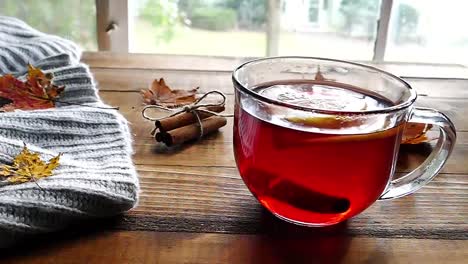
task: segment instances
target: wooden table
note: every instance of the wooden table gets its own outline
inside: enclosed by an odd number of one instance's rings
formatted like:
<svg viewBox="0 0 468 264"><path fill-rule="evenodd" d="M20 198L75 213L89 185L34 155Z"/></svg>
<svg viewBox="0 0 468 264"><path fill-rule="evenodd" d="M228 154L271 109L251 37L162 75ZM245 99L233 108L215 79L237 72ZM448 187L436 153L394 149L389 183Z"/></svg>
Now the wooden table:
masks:
<svg viewBox="0 0 468 264"><path fill-rule="evenodd" d="M436 108L446 113L457 126L458 139L454 152L442 172L428 185L415 194L401 199L376 203L363 213L343 224L327 228L306 228L294 226L278 220L261 207L244 185L235 166L232 147L232 119L219 133L209 136L201 142L172 149L157 146L150 134L153 124L141 118L141 101L139 90L148 86L152 79L163 76L172 87L188 89L199 85L202 91L220 89L228 95L228 112L232 112L233 92L230 77L231 69L243 59L183 57L101 54L85 54L84 61L88 63L99 84L101 97L109 104L120 107L120 111L129 121L134 137L134 161L138 170L141 186L140 204L131 211L119 217L88 222L60 233L41 237L29 246L3 253L4 261L27 263L277 263L315 262L418 263L460 263L468 259L468 138L468 78L468 69L462 67L444 68L406 65L392 66L396 74L423 76L424 78L406 77L422 96L418 100L418 105ZM420 153L411 149L403 150L399 166L399 172L408 171L422 160ZM433 74L444 78L432 78Z"/></svg>

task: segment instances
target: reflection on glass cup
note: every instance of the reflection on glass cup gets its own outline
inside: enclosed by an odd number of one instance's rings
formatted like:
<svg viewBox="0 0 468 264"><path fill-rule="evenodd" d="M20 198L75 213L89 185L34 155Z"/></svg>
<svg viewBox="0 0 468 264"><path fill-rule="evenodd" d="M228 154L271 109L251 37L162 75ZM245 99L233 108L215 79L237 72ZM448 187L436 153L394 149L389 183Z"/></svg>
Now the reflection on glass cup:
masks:
<svg viewBox="0 0 468 264"><path fill-rule="evenodd" d="M416 97L415 91L404 81L393 75L372 67L338 60L301 57L279 57L260 59L245 63L234 71L233 76L236 98L234 128L234 150L237 166L241 176L248 188L261 204L278 217L297 224L312 226L324 226L339 223L363 211L377 200L396 198L412 193L428 182L439 172L449 156L456 139L455 129L451 121L437 110L413 107ZM440 127L440 135L432 154L417 169L403 177L393 180L397 155L405 125L408 121L435 125Z"/></svg>

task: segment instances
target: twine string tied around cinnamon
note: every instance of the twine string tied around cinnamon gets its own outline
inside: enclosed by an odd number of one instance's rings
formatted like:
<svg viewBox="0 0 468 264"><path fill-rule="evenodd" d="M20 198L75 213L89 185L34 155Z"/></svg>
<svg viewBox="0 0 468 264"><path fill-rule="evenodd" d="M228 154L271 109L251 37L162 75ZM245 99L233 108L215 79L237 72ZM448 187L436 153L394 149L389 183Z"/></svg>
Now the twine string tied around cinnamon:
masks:
<svg viewBox="0 0 468 264"><path fill-rule="evenodd" d="M218 91L210 91L204 94L193 103L182 107L174 108L168 107L161 104L149 105L145 106L142 110L142 116L146 119L155 122L155 127L151 133L153 136L157 128L156 122L166 118L168 118L179 115L185 113L192 113L197 120L197 125L200 129L200 133L199 138L201 139L204 134L202 122L202 119L199 114L201 112L206 113L213 116L226 117L233 117L233 114L222 114L206 109L207 107L211 107L224 106L226 101L226 96L222 92ZM149 109L157 109L169 112L172 112L168 115L163 117L157 118L149 116L146 112ZM213 94L220 96L222 100L218 102L214 103L202 103L208 96Z"/></svg>

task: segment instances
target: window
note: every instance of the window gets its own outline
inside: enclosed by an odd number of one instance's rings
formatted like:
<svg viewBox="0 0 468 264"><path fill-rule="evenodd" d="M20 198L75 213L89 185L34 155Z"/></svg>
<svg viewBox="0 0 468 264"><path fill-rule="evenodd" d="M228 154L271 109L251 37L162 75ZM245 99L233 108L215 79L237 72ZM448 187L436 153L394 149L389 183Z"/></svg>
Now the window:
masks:
<svg viewBox="0 0 468 264"><path fill-rule="evenodd" d="M319 4L318 0L309 0L308 13L308 21L311 23L317 23L319 18Z"/></svg>
<svg viewBox="0 0 468 264"><path fill-rule="evenodd" d="M284 55L297 55L339 58L351 60L376 61L468 64L468 31L464 27L468 22L468 1L454 0L441 1L435 0L268 0L41 0L0 0L0 14L19 17L42 31L59 35L77 42L87 50L110 50L119 52L248 57Z"/></svg>
<svg viewBox="0 0 468 264"><path fill-rule="evenodd" d="M420 1L410 0L394 0L392 13L390 23L389 35L385 57L385 60L395 61L416 62L445 63L463 63L468 64L468 30L465 25L468 25L468 1L450 0L443 1L433 0Z"/></svg>
<svg viewBox="0 0 468 264"><path fill-rule="evenodd" d="M326 57L359 60L372 60L375 40L376 36L376 27L379 16L380 0L309 0L304 3L309 5L306 9L302 1L284 1L285 7L285 11L281 13L281 29L279 39L279 46L278 55L296 55Z"/></svg>
<svg viewBox="0 0 468 264"><path fill-rule="evenodd" d="M130 40L130 52L143 53L183 54L249 57L265 56L267 43L266 31L268 20L268 0L200 0L196 1L172 0L136 0L134 4L131 18L134 26L129 30L133 36ZM276 52L269 55L302 55L364 60L371 60L373 56L376 26L379 10L379 0L362 0L357 2L348 0L323 0L283 1L277 6L279 17L271 17L280 21L277 31L279 41Z"/></svg>
<svg viewBox="0 0 468 264"><path fill-rule="evenodd" d="M208 1L181 0L177 1L163 0L138 0L134 2L132 19L134 26L130 30L134 38L130 40L131 52L148 53L183 54L227 56L264 56L266 44L265 26L266 22L266 0L254 0L234 1L230 0L218 1Z"/></svg>
<svg viewBox="0 0 468 264"><path fill-rule="evenodd" d="M61 36L79 43L84 49L93 51L97 50L96 23L96 13L95 0L75 0L71 1L43 0L0 0L0 14L8 16L16 17L23 20L40 31Z"/></svg>

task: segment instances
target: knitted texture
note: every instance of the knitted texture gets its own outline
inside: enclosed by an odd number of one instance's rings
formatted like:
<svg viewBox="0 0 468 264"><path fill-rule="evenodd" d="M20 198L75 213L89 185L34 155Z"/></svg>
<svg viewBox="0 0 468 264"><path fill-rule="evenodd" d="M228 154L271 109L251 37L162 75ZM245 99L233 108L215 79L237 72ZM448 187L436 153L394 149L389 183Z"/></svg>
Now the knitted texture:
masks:
<svg viewBox="0 0 468 264"><path fill-rule="evenodd" d="M72 42L36 31L20 20L0 16L0 74L13 73L22 79L27 71L27 62L53 74L55 85L65 85L65 90L55 108L43 110L7 112L0 114L0 163L10 163L26 144L30 150L40 153L43 159L48 160L61 152L60 166L53 172L53 176L34 182L12 185L4 185L0 187L0 246L6 245L26 234L43 233L62 229L72 222L81 219L114 215L130 209L137 203L139 187L136 172L131 159L131 137L126 120L116 110L102 109L95 107L108 108L98 97L94 81L86 65L79 63L80 51Z"/></svg>

